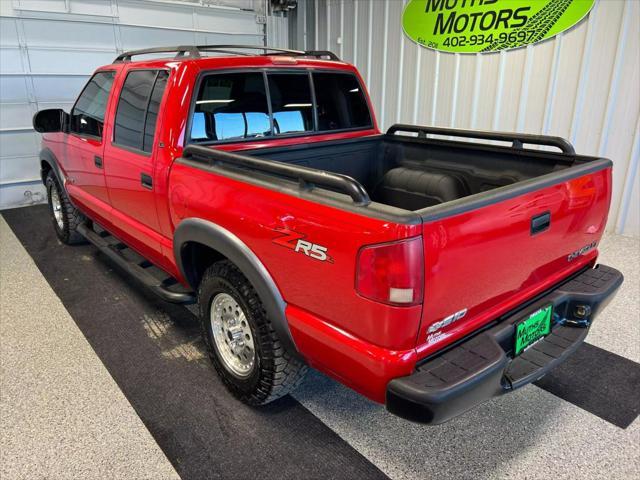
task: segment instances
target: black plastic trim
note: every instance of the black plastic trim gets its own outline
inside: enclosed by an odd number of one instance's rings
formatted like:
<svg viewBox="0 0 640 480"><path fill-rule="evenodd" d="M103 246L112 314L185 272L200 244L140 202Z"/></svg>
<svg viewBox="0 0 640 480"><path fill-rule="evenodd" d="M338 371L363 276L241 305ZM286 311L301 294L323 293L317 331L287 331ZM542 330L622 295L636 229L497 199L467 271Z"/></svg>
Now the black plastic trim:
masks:
<svg viewBox="0 0 640 480"><path fill-rule="evenodd" d="M194 243L206 246L225 257L237 266L254 287L260 298L279 338L290 353L297 355L298 351L291 335L285 313L286 304L275 282L264 265L245 243L231 232L215 223L195 218L188 218L181 221L175 230L173 247L176 263L182 275L189 283L194 290L198 288L198 280L194 266L188 263L188 252L189 244Z"/></svg>
<svg viewBox="0 0 640 480"><path fill-rule="evenodd" d="M538 299L524 310L519 309L501 322L418 365L413 374L392 380L387 387L387 409L393 413L414 421L430 424L442 423L491 398L514 390L539 379L561 363L581 345L593 320L611 300L623 281L623 275L615 269L602 265L587 269ZM525 314L549 304L554 306L553 328L549 335L531 346L518 357L513 357L513 339L516 324ZM575 307L587 305L590 315L580 323L576 322Z"/></svg>
<svg viewBox="0 0 640 480"><path fill-rule="evenodd" d="M138 264L128 260L115 249L87 224L83 224L78 227L78 232L121 268L149 288L157 295L164 300L171 303L184 304L190 304L195 303L195 296L193 293L172 291L165 287L162 282L151 275L147 272Z"/></svg>
<svg viewBox="0 0 640 480"><path fill-rule="evenodd" d="M63 175L58 163L58 160L54 153L48 148L45 147L41 150L39 155L40 161L48 164L54 172L60 185L64 188L66 177ZM46 182L45 170L41 168L41 176L43 184Z"/></svg>
<svg viewBox="0 0 640 480"><path fill-rule="evenodd" d="M425 126L401 124L393 124L387 131L387 135L394 135L398 132L406 132L417 133L419 138L425 138L430 134L499 141L511 142L514 149L523 149L523 144L531 144L556 147L561 150L564 154L571 155L575 155L575 150L572 144L567 140L561 137L554 136L488 131L472 130Z"/></svg>
<svg viewBox="0 0 640 480"><path fill-rule="evenodd" d="M224 163L244 167L263 172L282 176L298 180L302 189L311 189L316 185L332 188L350 196L356 205L367 205L371 202L367 193L363 186L351 177L296 165L227 152L197 145L189 145L183 149L183 157L189 160L204 162L205 164Z"/></svg>
<svg viewBox="0 0 640 480"><path fill-rule="evenodd" d="M543 232L549 229L551 224L551 214L549 210L545 212L531 218L530 231L530 235L535 235Z"/></svg>

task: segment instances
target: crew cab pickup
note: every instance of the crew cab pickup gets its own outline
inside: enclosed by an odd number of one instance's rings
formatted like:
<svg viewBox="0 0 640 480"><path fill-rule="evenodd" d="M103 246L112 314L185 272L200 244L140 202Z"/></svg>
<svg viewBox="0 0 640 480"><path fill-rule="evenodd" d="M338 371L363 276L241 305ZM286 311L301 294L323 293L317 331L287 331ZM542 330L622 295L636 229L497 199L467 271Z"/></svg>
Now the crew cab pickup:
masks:
<svg viewBox="0 0 640 480"><path fill-rule="evenodd" d="M595 263L610 204L612 163L605 159L578 155L566 140L549 136L472 131L399 124L380 133L364 83L356 69L329 52L309 52L245 46L213 45L158 48L127 52L94 73L69 113L45 109L34 116L34 128L43 134L41 165L54 229L63 242L91 241L114 261L169 302L198 303L202 333L215 369L232 393L251 405L263 404L292 391L310 365L406 418L425 423L441 423L492 397L509 392L542 377L581 345L593 321L623 281L620 271Z"/></svg>

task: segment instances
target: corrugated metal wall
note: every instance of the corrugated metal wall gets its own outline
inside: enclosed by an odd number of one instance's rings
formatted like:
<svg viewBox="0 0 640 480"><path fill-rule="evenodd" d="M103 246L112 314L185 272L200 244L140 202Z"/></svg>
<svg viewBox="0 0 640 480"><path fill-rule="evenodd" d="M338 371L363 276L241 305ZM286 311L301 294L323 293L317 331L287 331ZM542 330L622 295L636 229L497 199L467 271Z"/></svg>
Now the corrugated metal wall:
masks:
<svg viewBox="0 0 640 480"><path fill-rule="evenodd" d="M39 179L39 135L31 129L31 117L37 110L47 108L63 108L68 112L85 82L96 67L111 62L120 51L162 45L231 43L242 44L265 44L266 0L151 1L146 0L0 0L0 208L43 201L44 190Z"/></svg>
<svg viewBox="0 0 640 480"><path fill-rule="evenodd" d="M479 55L439 53L418 46L402 33L401 16L406 0L310 0L301 4L297 13L299 20L295 46L331 50L347 61L357 66L367 82L382 129L398 122L559 135L571 140L579 153L608 157L614 161L614 192L608 230L635 236L640 235L640 176L638 170L640 153L640 0L599 0L587 19L572 29L546 42L513 51Z"/></svg>

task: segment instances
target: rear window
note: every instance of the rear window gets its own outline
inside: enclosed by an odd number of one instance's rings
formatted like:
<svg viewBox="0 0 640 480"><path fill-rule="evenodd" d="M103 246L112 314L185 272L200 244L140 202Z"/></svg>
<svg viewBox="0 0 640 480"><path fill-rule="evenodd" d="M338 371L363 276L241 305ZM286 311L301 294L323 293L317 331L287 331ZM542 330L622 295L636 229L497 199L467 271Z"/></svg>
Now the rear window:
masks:
<svg viewBox="0 0 640 480"><path fill-rule="evenodd" d="M365 97L357 80L353 75L330 73L313 73L313 78L317 105L318 123L318 130L323 131L371 126L371 120Z"/></svg>
<svg viewBox="0 0 640 480"><path fill-rule="evenodd" d="M226 74L212 75L204 78L199 90L192 119L191 132L191 140L198 142L253 138L271 135L271 127L263 73L232 73Z"/></svg>
<svg viewBox="0 0 640 480"><path fill-rule="evenodd" d="M313 107L311 89L308 73L304 72L300 74L288 74L272 73L268 74L269 88L273 117L273 126L276 134L313 131L314 127L313 116Z"/></svg>
<svg viewBox="0 0 640 480"><path fill-rule="evenodd" d="M316 72L310 75L307 71L293 72L270 72L262 72L209 74L202 79L191 115L189 135L191 143L210 143L249 139L261 137L368 128L373 126L365 96L357 79L353 74Z"/></svg>

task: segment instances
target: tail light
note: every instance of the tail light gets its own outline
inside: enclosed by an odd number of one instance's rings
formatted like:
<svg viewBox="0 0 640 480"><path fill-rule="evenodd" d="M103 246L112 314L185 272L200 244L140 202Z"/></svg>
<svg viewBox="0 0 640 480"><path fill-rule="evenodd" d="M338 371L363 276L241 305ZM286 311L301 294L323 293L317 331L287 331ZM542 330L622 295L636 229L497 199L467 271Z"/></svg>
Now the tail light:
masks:
<svg viewBox="0 0 640 480"><path fill-rule="evenodd" d="M367 246L361 249L358 257L356 271L356 291L362 296L383 303L402 306L414 305L422 303L424 284L424 261L422 237L417 237L411 239L390 243Z"/></svg>

